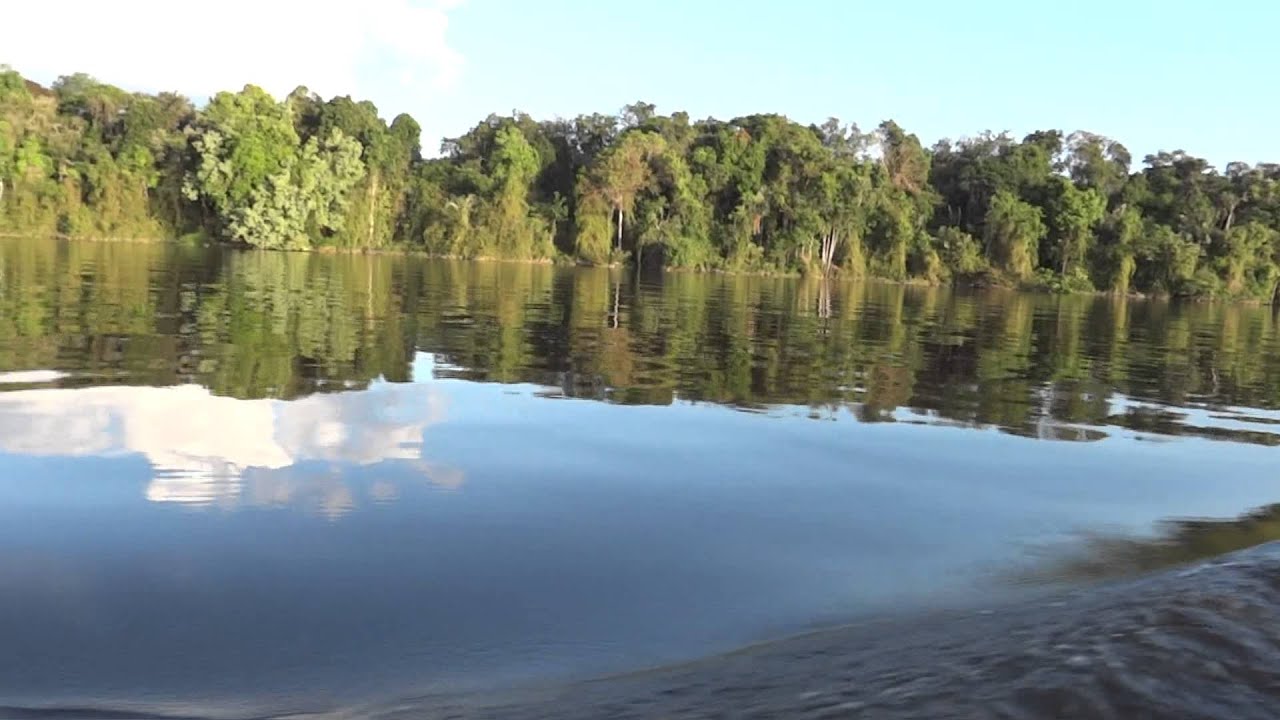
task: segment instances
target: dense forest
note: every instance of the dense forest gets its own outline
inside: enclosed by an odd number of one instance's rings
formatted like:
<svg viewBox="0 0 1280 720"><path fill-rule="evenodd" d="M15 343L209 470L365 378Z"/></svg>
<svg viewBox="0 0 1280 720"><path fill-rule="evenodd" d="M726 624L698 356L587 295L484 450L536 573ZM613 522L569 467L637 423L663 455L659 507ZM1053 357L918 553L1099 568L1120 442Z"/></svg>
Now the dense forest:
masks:
<svg viewBox="0 0 1280 720"><path fill-rule="evenodd" d="M692 121L687 114L658 115L649 103L632 104L617 114L537 121L526 115L490 116L462 137L444 140L439 157L422 157L419 124L404 114L387 123L372 104L342 96L326 101L301 86L280 101L255 86L216 95L201 109L177 94L134 94L81 75L65 76L47 89L0 67L0 233L101 238L197 238L276 249L414 249L440 256L568 261L713 270L805 273L941 283L956 281L1079 291L1136 292L1273 301L1280 285L1280 165L1231 163L1223 172L1182 151L1147 156L1138 171L1123 144L1090 132L1039 131L1020 139L990 133L928 146L890 120L869 133L835 120L809 127L772 114Z"/></svg>

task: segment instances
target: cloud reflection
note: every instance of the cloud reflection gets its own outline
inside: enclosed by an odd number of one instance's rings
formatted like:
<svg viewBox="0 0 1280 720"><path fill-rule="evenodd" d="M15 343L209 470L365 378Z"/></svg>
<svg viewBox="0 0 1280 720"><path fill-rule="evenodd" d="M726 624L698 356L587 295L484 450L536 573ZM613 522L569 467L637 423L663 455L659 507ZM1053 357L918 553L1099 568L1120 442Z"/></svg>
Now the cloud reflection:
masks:
<svg viewBox="0 0 1280 720"><path fill-rule="evenodd" d="M77 389L42 389L0 393L0 451L15 455L81 457L144 456L153 470L145 494L149 501L201 507L298 507L336 518L360 505L392 502L402 494L405 476L453 490L464 482L460 470L438 466L422 458L425 428L444 420L446 402L434 385L377 383L365 391L314 395L295 401L237 399L217 396L200 386L154 387L96 387ZM349 479L348 469L387 464L388 475L358 486Z"/></svg>

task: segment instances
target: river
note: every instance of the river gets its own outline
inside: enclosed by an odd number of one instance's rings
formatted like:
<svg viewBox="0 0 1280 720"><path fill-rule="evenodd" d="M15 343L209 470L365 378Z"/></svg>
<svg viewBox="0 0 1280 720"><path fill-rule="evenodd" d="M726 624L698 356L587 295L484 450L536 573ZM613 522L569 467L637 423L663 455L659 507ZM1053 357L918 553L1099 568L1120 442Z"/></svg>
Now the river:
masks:
<svg viewBox="0 0 1280 720"><path fill-rule="evenodd" d="M244 252L166 244L112 244L0 239L0 709L34 714L84 708L189 717L240 717L319 712L576 680L683 662L821 628L1005 607L1111 584L1280 538L1275 446L1280 443L1280 323L1271 308L717 275L642 275L599 269L362 256Z"/></svg>

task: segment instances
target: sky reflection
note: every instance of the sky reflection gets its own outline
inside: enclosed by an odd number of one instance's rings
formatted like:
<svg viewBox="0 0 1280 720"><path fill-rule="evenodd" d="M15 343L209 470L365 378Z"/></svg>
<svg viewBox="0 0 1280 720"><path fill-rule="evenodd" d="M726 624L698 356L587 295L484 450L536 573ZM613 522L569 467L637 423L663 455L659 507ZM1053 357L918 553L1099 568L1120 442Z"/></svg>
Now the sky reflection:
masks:
<svg viewBox="0 0 1280 720"><path fill-rule="evenodd" d="M417 477L440 488L458 488L465 480L459 470L432 463L423 457L424 432L447 417L445 397L431 384L376 382L366 391L313 395L293 401L222 398L199 386L149 387L108 386L73 389L34 389L0 393L0 452L31 457L144 457L151 471L144 495L150 501L196 507L299 507L337 518L364 502L381 503L395 500L401 492L394 479L381 479L358 491L343 479L343 468L394 463L410 471L389 474L389 478Z"/></svg>

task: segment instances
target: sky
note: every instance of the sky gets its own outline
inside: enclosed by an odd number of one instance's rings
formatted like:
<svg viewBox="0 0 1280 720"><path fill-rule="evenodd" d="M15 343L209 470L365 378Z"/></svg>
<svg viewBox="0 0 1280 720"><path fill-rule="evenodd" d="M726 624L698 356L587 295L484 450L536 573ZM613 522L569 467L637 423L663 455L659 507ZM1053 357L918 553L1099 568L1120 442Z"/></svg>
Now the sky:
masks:
<svg viewBox="0 0 1280 720"><path fill-rule="evenodd" d="M159 0L39 0L5 8L6 25L23 31L5 33L0 60L39 82L79 70L134 91L175 90L198 99L253 82L282 97L300 83L326 97L342 93L374 101L386 118L409 111L424 127L424 148L434 150L440 138L460 135L488 114L521 110L539 118L614 111L635 100L653 102L661 112L686 111L696 118L777 112L807 124L835 116L867 129L890 117L927 143L992 130L1022 135L1035 129L1090 130L1122 141L1137 158L1159 150L1182 149L1216 163L1280 161L1280 95L1274 92L1280 61L1271 36L1280 24L1280 4L1254 0L972 0L966 3L925 0L644 0L222 0L218 2Z"/></svg>

